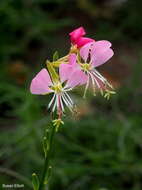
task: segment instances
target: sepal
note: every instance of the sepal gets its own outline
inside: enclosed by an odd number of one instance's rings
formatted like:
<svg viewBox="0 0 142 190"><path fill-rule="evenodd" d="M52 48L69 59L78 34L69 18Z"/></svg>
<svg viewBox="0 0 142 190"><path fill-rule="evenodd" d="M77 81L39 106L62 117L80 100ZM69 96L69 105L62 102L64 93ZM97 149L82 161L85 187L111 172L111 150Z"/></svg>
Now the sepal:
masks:
<svg viewBox="0 0 142 190"><path fill-rule="evenodd" d="M39 181L38 177L36 173L33 173L32 175L32 179L33 189L35 190L39 190Z"/></svg>
<svg viewBox="0 0 142 190"><path fill-rule="evenodd" d="M54 51L56 52L53 54L53 62L57 61L59 59L59 55L58 51Z"/></svg>
<svg viewBox="0 0 142 190"><path fill-rule="evenodd" d="M52 167L50 165L47 172L47 175L44 182L45 185L48 184L51 174L52 170Z"/></svg>
<svg viewBox="0 0 142 190"><path fill-rule="evenodd" d="M53 63L47 60L46 63L48 70L54 83L58 82L59 80L59 76L56 71L54 67Z"/></svg>

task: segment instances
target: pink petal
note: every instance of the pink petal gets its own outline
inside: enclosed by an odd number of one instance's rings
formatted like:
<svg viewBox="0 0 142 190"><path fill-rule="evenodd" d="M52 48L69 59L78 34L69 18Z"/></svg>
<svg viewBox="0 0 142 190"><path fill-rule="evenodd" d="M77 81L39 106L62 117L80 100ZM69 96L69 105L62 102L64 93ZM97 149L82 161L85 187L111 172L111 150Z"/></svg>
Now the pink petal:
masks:
<svg viewBox="0 0 142 190"><path fill-rule="evenodd" d="M97 67L103 64L109 60L114 54L113 50L110 48L106 50L106 51L98 53L94 56L92 65L95 67Z"/></svg>
<svg viewBox="0 0 142 190"><path fill-rule="evenodd" d="M77 55L73 53L71 55L70 53L69 60L69 66L70 64L73 68L74 69L80 69L80 66L77 62Z"/></svg>
<svg viewBox="0 0 142 190"><path fill-rule="evenodd" d="M51 88L50 90L49 87L51 84L52 86L52 82L48 72L46 69L42 69L35 77L32 81L30 86L30 90L32 94L41 94L43 95L47 93L52 92Z"/></svg>
<svg viewBox="0 0 142 190"><path fill-rule="evenodd" d="M85 45L86 44L91 43L89 42L94 42L94 40L90 38L84 37L80 37L80 38L76 40L76 44L78 48L79 48Z"/></svg>
<svg viewBox="0 0 142 190"><path fill-rule="evenodd" d="M92 58L93 57L97 54L100 53L101 53L105 51L107 51L105 50L111 47L111 43L108 41L104 40L95 42L94 39L92 42L88 43L81 48L80 50L80 54L81 56L84 60L86 62L89 56L89 52Z"/></svg>
<svg viewBox="0 0 142 190"><path fill-rule="evenodd" d="M77 57L76 59L76 54L72 53L71 55L70 53L69 60L69 64L73 66L76 65L76 61Z"/></svg>
<svg viewBox="0 0 142 190"><path fill-rule="evenodd" d="M100 40L102 41L98 41L92 44L91 53L90 51L91 56L92 56L103 53L105 51L111 47L111 43L109 41L105 40Z"/></svg>
<svg viewBox="0 0 142 190"><path fill-rule="evenodd" d="M82 27L80 27L74 30L70 33L69 34L71 38L71 42L74 44L77 39L85 35L86 34L84 28Z"/></svg>
<svg viewBox="0 0 142 190"><path fill-rule="evenodd" d="M76 86L85 84L87 81L87 76L83 71L79 70L75 70L70 76L69 80L67 82L66 86L72 88L74 88Z"/></svg>
<svg viewBox="0 0 142 190"><path fill-rule="evenodd" d="M59 71L60 78L61 82L63 82L67 80L68 80L68 79L70 76L73 69L72 65L68 64L60 64Z"/></svg>
<svg viewBox="0 0 142 190"><path fill-rule="evenodd" d="M69 79L71 74L76 70L81 68L80 67L78 63L77 65L76 58L77 57L76 54L70 54L69 59L69 64L61 64L59 68L59 73L61 82L63 82Z"/></svg>
<svg viewBox="0 0 142 190"><path fill-rule="evenodd" d="M92 43L88 43L81 48L80 50L80 54L83 60L86 62L89 56L89 53L91 48L94 43L90 42Z"/></svg>

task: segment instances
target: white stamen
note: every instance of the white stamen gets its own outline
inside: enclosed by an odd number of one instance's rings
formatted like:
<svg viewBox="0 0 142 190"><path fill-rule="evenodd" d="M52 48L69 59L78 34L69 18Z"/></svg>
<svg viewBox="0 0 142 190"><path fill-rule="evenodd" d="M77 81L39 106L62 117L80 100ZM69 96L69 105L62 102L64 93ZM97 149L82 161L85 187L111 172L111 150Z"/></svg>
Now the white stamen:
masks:
<svg viewBox="0 0 142 190"><path fill-rule="evenodd" d="M60 95L57 94L57 111L60 107L60 101L59 103L60 99Z"/></svg>
<svg viewBox="0 0 142 190"><path fill-rule="evenodd" d="M60 102L62 111L64 112L64 104L63 106L62 96L60 96Z"/></svg>
<svg viewBox="0 0 142 190"><path fill-rule="evenodd" d="M100 88L100 85L99 82L97 81L96 76L93 75L92 73L89 74L91 75L92 81L94 81L95 84L96 84L97 87ZM93 82L92 83L93 83ZM93 84L94 85L94 84Z"/></svg>
<svg viewBox="0 0 142 190"><path fill-rule="evenodd" d="M69 106L68 103L64 97L64 94L62 94L62 98L65 105L68 106Z"/></svg>
<svg viewBox="0 0 142 190"><path fill-rule="evenodd" d="M95 72L95 69L92 73L93 75L99 79L104 83L106 82L106 79L101 75L97 72Z"/></svg>
<svg viewBox="0 0 142 190"><path fill-rule="evenodd" d="M52 86L54 87L53 90L54 95L53 96L50 102L49 103L48 108L51 108L52 106L52 112L54 112L57 108L57 112L58 111L64 112L64 106L67 106L72 112L73 105L74 105L72 100L68 94L67 92L72 90L73 88L70 87L66 85L63 88L62 85L59 81L59 89L57 88L58 89L54 88L57 86Z"/></svg>
<svg viewBox="0 0 142 190"><path fill-rule="evenodd" d="M55 101L52 111L53 112L54 112L57 105L57 100L58 102L57 98L57 94L56 96Z"/></svg>
<svg viewBox="0 0 142 190"><path fill-rule="evenodd" d="M70 87L66 86L63 88L63 91L70 91L74 88L68 88Z"/></svg>
<svg viewBox="0 0 142 190"><path fill-rule="evenodd" d="M65 95L64 93L62 96L62 97L65 104L69 109L71 112L74 111L72 110L73 106L69 101Z"/></svg>
<svg viewBox="0 0 142 190"><path fill-rule="evenodd" d="M73 106L73 102L69 95L65 92L64 94L68 97L68 99Z"/></svg>
<svg viewBox="0 0 142 190"><path fill-rule="evenodd" d="M106 80L108 79L106 79L96 70L95 69L95 74L98 74L100 76L98 78L105 84L109 86L109 87L113 89L113 86Z"/></svg>
<svg viewBox="0 0 142 190"><path fill-rule="evenodd" d="M87 81L84 92L83 98L87 97L86 96L86 93L88 89L89 85L89 81L90 81L89 77L89 73L87 73L87 77L88 77Z"/></svg>
<svg viewBox="0 0 142 190"><path fill-rule="evenodd" d="M67 106L72 107L72 104L71 103L65 95L65 92L62 96L63 99Z"/></svg>
<svg viewBox="0 0 142 190"><path fill-rule="evenodd" d="M108 79L105 79L97 70L93 70L96 72L93 72L95 75L96 76L104 83L106 84L111 88L113 88L111 84L106 80Z"/></svg>
<svg viewBox="0 0 142 190"><path fill-rule="evenodd" d="M55 98L55 94L54 94L48 106L49 109L53 103L53 102Z"/></svg>
<svg viewBox="0 0 142 190"><path fill-rule="evenodd" d="M92 84L95 85L95 83L93 75L89 72L89 75L92 81Z"/></svg>

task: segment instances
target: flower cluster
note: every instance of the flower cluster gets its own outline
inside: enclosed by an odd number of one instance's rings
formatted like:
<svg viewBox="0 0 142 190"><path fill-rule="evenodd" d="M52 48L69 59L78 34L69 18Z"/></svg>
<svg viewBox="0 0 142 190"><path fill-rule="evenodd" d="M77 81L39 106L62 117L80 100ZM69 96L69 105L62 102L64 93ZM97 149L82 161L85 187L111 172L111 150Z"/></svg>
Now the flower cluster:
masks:
<svg viewBox="0 0 142 190"><path fill-rule="evenodd" d="M53 92L53 96L48 106L48 107L52 109L52 113L56 110L59 117L57 118L60 120L62 115L64 112L66 105L72 112L74 104L68 92L72 90L76 87L81 85L85 85L84 96L85 97L88 87L92 86L94 94L95 95L97 91L101 91L100 92L105 98L109 98L110 95L115 93L112 86L96 69L99 66L103 64L109 60L114 54L111 48L111 42L104 40L98 41L94 41L96 40L90 38L84 37L86 33L83 27L80 27L69 34L71 42L71 47L69 52L66 56L61 58L57 58L57 53L56 58L52 62L48 61L46 62L47 68L42 69L34 78L31 83L30 90L32 94L38 94L45 95Z"/></svg>

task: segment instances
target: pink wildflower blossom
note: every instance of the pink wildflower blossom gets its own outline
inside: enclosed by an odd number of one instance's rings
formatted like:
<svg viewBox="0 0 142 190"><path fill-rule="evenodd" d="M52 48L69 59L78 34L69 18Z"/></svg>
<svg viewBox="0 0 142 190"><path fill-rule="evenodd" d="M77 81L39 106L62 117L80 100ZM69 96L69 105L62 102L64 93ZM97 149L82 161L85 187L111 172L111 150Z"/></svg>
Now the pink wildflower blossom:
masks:
<svg viewBox="0 0 142 190"><path fill-rule="evenodd" d="M84 37L83 37L86 33L83 27L80 27L76 29L70 33L69 33L71 41L73 45L77 45L78 49L79 48L86 44L90 42L93 42L94 40L90 38Z"/></svg>
<svg viewBox="0 0 142 190"><path fill-rule="evenodd" d="M34 78L31 83L30 88L31 93L34 94L45 95L51 93L53 93L53 96L48 106L48 108L52 107L52 112L54 112L56 108L57 110L58 111L64 112L64 105L66 105L71 111L72 109L74 104L67 92L70 91L76 86L80 84L80 82L76 82L76 77L72 78L70 78L71 74L71 70L72 71L70 66L69 64L67 68L67 64L61 64L59 68L59 75L60 79L53 82L48 72L45 68L40 71ZM74 75L73 73L72 77Z"/></svg>
<svg viewBox="0 0 142 190"><path fill-rule="evenodd" d="M84 81L82 82L86 83L85 93L88 88L91 81L92 84L94 89L94 91L97 87L102 93L104 89L105 90L107 91L107 85L109 88L113 88L112 87L107 81L95 68L103 64L109 60L113 55L114 53L112 49L111 48L111 44L109 41L103 40L101 41L100 41L88 43L81 48L78 55L73 54L74 58L74 70L76 67L76 73L82 72L82 74L81 74L84 79ZM73 64L73 63L71 63L69 64Z"/></svg>
<svg viewBox="0 0 142 190"><path fill-rule="evenodd" d="M67 87L73 86L73 87L75 86L82 85L86 83L87 77L79 68L80 68L76 61L76 54L70 54L69 59L69 63L67 64L68 63L63 64L63 63L59 66L59 70L60 76L62 73L62 82L67 81L66 84Z"/></svg>

